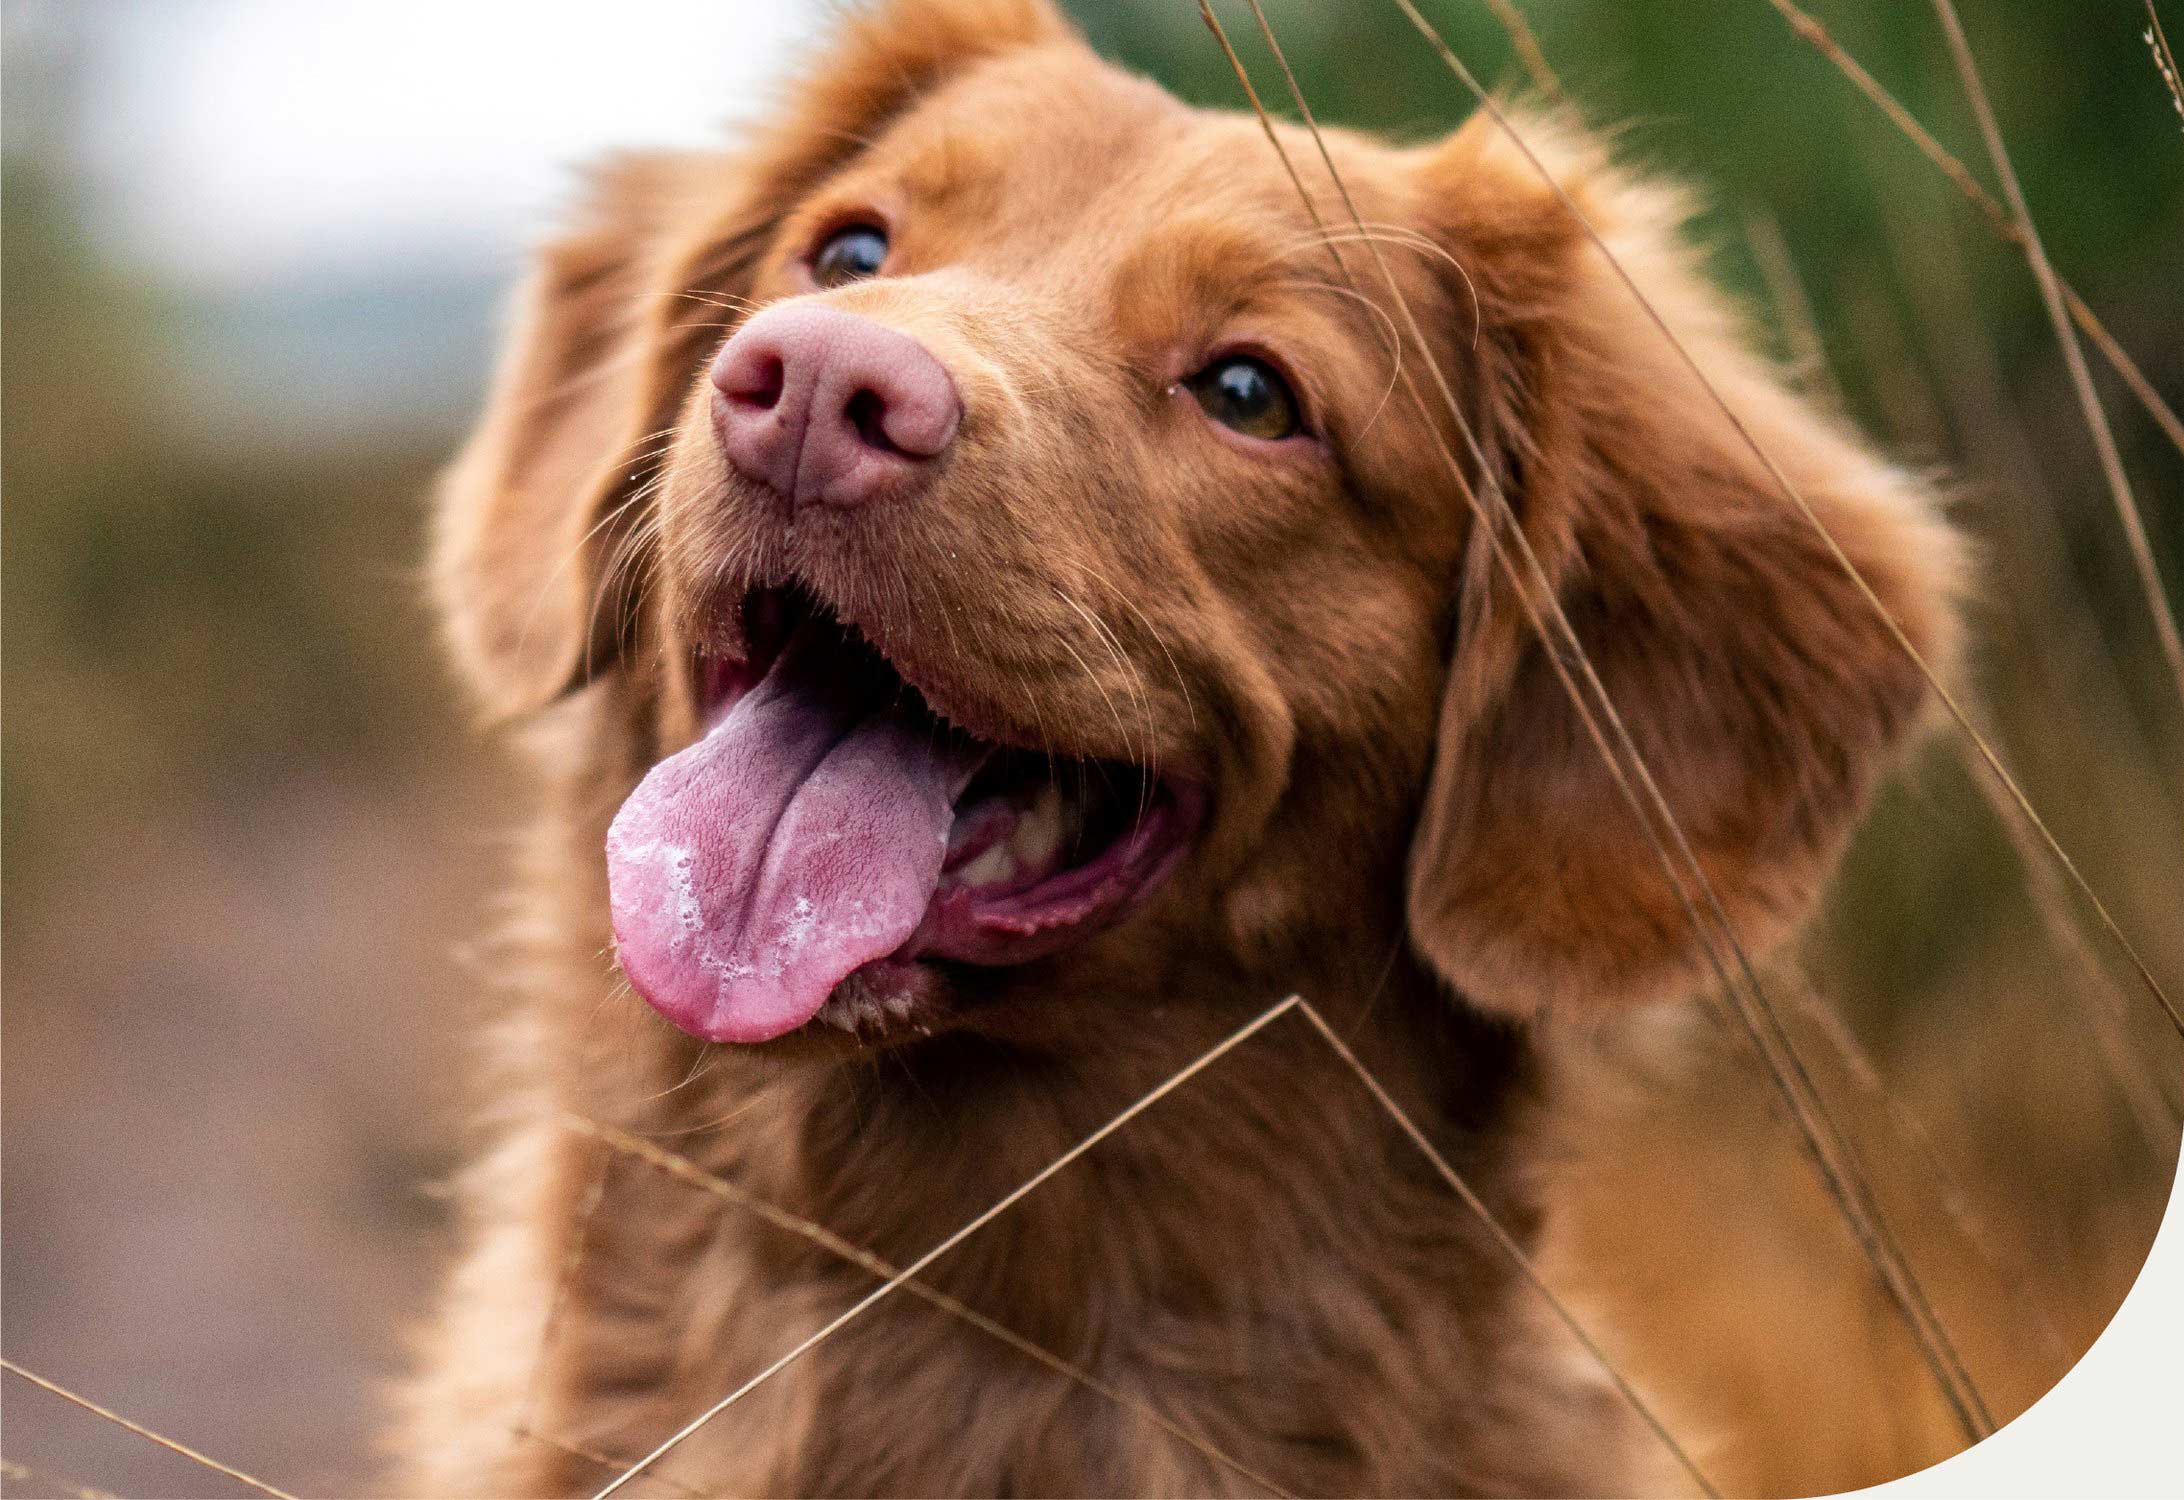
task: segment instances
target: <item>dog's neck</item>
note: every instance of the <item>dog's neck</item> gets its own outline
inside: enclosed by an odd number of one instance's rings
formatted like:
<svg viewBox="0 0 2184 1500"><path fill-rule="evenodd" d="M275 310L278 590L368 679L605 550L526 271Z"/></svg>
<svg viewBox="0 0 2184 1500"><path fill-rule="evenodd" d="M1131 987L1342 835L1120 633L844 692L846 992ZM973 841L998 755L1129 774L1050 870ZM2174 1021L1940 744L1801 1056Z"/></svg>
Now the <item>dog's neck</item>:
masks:
<svg viewBox="0 0 2184 1500"><path fill-rule="evenodd" d="M651 1101L638 1128L670 1135L712 1171L898 1265L908 1264L1155 1093L1166 1091L949 1255L936 1279L973 1288L1005 1287L1018 1330L1047 1343L1080 1349L1114 1336L1131 1312L1100 1287L1117 1279L1170 1314L1199 1297L1272 1298L1365 1246L1313 1243L1297 1226L1319 1222L1390 1224L1393 1205L1427 1192L1431 1216L1466 1212L1379 1100L1299 1011L1282 1014L1181 1082L1176 1077L1292 993L1305 994L1407 1116L1521 1230L1533 1211L1508 1180L1534 1090L1530 1050L1518 1035L1461 1007L1404 955L1357 943L1376 957L1350 974L1320 970L1279 983L1209 963L1161 976L1031 974L998 1005L1044 1007L1068 1024L989 1028L859 1057L692 1057L673 1045L657 1078L701 1080ZM794 1277L807 1250L767 1235L757 1257L772 1275Z"/></svg>

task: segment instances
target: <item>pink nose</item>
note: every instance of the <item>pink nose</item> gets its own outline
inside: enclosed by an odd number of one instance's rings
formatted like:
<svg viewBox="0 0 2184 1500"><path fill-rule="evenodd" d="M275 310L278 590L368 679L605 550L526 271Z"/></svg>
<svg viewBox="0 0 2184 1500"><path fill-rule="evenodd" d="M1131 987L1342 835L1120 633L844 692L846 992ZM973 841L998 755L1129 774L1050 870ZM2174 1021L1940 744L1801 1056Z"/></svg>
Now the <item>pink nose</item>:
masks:
<svg viewBox="0 0 2184 1500"><path fill-rule="evenodd" d="M711 367L716 431L724 453L737 470L799 507L814 504L848 507L913 493L925 484L956 433L963 408L949 372L918 341L859 316L821 306L788 304L757 312L720 350Z"/></svg>

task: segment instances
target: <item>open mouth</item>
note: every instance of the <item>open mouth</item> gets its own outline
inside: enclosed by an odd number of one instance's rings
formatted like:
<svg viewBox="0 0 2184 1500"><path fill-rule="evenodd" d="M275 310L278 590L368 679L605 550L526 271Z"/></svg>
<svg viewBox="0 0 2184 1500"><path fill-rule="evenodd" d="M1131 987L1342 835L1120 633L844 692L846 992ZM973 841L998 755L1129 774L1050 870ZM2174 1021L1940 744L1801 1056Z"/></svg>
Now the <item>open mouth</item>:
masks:
<svg viewBox="0 0 2184 1500"><path fill-rule="evenodd" d="M612 914L621 967L638 993L678 1027L711 1041L760 1042L821 1019L859 1032L912 1021L930 987L919 980L922 959L1008 966L1052 954L1120 920L1173 868L1198 824L1204 800L1196 788L1120 762L1049 755L981 738L941 718L883 656L800 590L760 590L741 603L742 658L705 664L705 732L697 743L654 766L616 815L606 840Z"/></svg>

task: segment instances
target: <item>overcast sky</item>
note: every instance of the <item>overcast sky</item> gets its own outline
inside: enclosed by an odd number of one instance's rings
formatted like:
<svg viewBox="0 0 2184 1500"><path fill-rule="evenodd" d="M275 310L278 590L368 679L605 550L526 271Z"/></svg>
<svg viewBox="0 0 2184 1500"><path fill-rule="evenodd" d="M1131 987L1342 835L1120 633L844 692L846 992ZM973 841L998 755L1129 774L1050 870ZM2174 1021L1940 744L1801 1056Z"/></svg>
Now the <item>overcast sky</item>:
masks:
<svg viewBox="0 0 2184 1500"><path fill-rule="evenodd" d="M239 291L253 283L412 261L505 262L546 223L573 163L610 146L699 142L752 108L754 89L774 77L824 17L812 0L242 0L46 0L44 24L10 28L12 42L58 27L84 28L70 48L78 60L74 146L115 250L205 291Z"/></svg>

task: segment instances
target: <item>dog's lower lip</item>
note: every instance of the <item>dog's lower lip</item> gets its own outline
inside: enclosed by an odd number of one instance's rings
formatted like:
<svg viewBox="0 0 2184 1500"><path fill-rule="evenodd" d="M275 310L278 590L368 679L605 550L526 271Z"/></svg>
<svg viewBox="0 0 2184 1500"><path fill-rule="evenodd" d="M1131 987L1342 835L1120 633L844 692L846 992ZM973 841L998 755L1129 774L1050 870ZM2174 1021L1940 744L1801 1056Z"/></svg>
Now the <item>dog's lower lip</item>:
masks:
<svg viewBox="0 0 2184 1500"><path fill-rule="evenodd" d="M989 965L1022 963L1058 952L1118 921L1170 871L1186 849L1199 821L1202 799L1193 789L1160 785L1152 793L1146 811L1087 857L1061 865L1035 881L993 889L944 883L908 951L917 956L936 956Z"/></svg>

